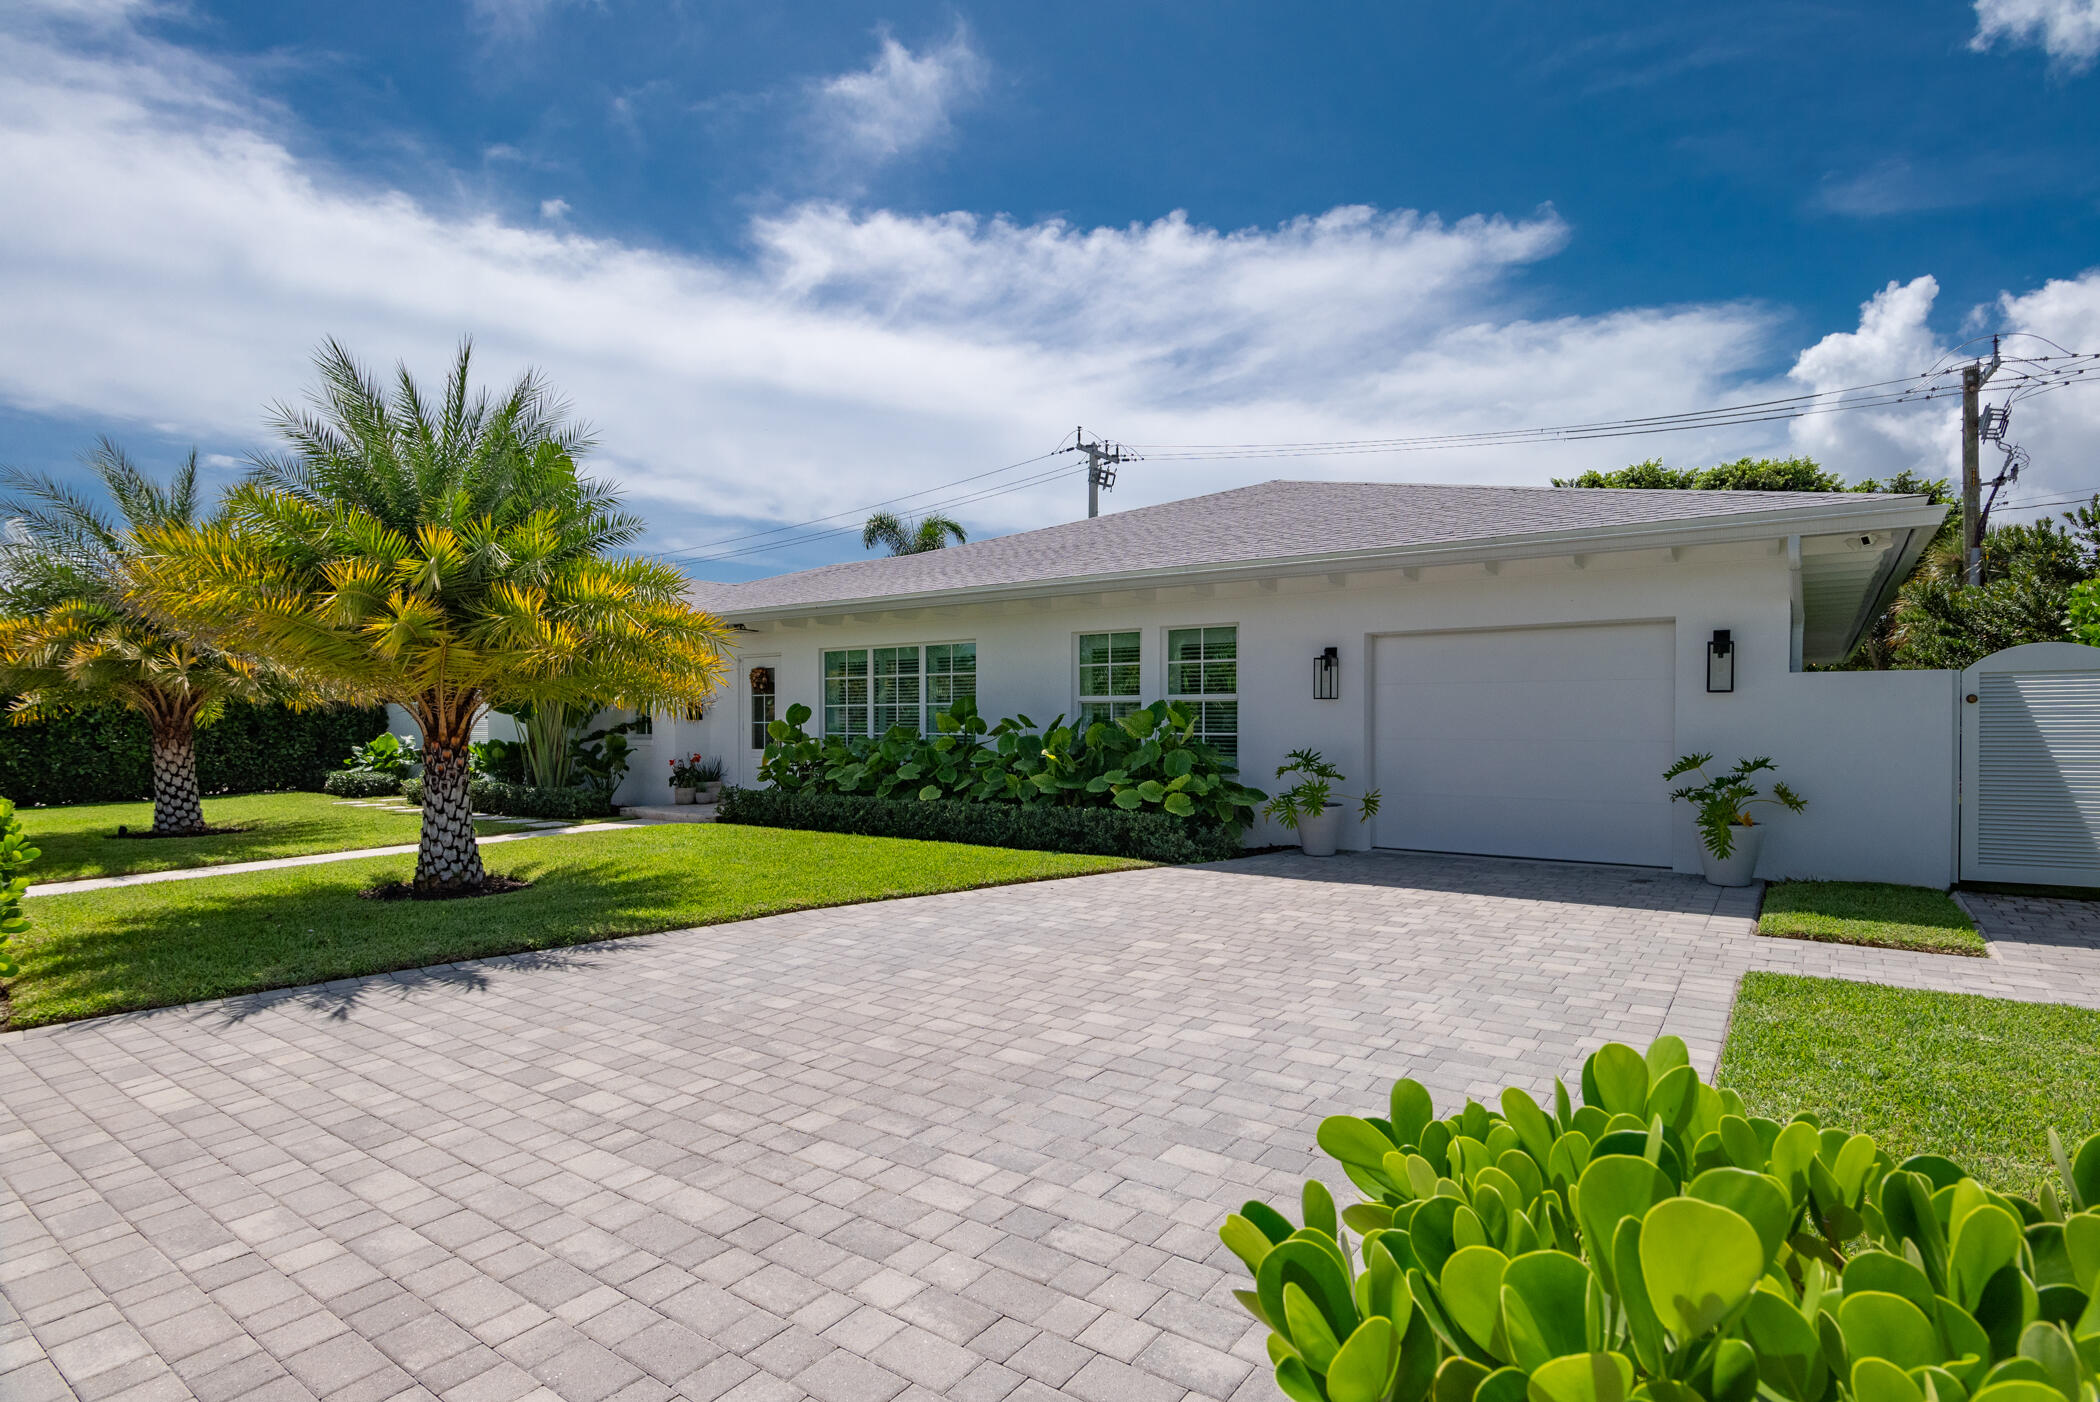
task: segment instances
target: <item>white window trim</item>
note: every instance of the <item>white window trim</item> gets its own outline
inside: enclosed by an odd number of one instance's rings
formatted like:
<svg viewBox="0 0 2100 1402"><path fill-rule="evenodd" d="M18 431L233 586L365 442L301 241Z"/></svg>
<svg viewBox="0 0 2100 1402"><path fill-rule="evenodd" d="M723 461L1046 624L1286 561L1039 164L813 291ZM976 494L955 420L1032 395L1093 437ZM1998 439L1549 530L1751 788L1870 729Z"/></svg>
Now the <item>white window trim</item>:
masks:
<svg viewBox="0 0 2100 1402"><path fill-rule="evenodd" d="M972 673L973 678L981 678L983 655L979 640L974 637L954 637L917 641L908 640L819 646L816 651L817 699L814 716L819 737L855 738L856 732L831 732L827 725L828 706L826 656L834 652L860 652L868 655L867 675L869 730L858 734L872 736L878 733L873 729L875 680L873 652L893 648L917 648L919 658L919 691L918 710L919 734L930 734L926 711L932 704L926 667L928 650L934 647L968 645L974 649L977 666Z"/></svg>
<svg viewBox="0 0 2100 1402"><path fill-rule="evenodd" d="M1131 701L1134 709L1146 705L1147 683L1155 675L1148 662L1145 638L1147 630L1139 623L1124 626L1090 627L1074 630L1070 636L1070 660L1068 669L1071 691L1071 705L1068 715L1072 724L1077 725L1086 704L1094 700ZM1139 689L1133 697L1088 697L1081 688L1081 639L1088 636L1134 632L1138 640Z"/></svg>
<svg viewBox="0 0 2100 1402"><path fill-rule="evenodd" d="M1166 701L1199 705L1205 701L1231 701L1237 707L1244 707L1244 689L1238 686L1228 695L1189 695L1176 693L1172 686L1174 664L1170 652L1169 641L1172 633L1178 631L1224 628L1235 630L1235 680L1244 678L1244 625L1234 620L1215 620L1201 623L1185 622L1164 625L1159 629L1159 696ZM1240 761L1240 750L1246 735L1244 708L1236 711L1235 752L1230 758L1237 765Z"/></svg>

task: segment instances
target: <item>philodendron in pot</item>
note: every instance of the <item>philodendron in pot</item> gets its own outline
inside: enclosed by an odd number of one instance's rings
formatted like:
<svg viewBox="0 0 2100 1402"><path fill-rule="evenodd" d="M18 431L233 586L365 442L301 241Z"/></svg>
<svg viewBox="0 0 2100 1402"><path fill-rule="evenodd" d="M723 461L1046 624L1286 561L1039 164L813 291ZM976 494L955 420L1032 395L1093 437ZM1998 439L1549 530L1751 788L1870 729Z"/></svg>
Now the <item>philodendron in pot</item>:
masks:
<svg viewBox="0 0 2100 1402"><path fill-rule="evenodd" d="M1768 756L1739 760L1733 769L1711 778L1704 767L1713 761L1711 752L1683 756L1664 773L1665 782L1694 774L1700 782L1674 790L1671 798L1692 803L1701 842L1702 864L1707 881L1718 886L1744 886L1752 882L1764 835L1751 810L1758 805L1776 805L1798 813L1806 807L1806 802L1783 782L1772 779L1770 796L1762 794L1753 776L1777 768Z"/></svg>
<svg viewBox="0 0 2100 1402"><path fill-rule="evenodd" d="M1276 770L1277 779L1298 774L1298 781L1272 798L1260 811L1299 835L1305 855L1330 856L1336 852L1344 795L1337 794L1333 786L1346 781L1345 776L1316 750L1302 749L1289 752L1285 763ZM1357 800L1360 821L1367 821L1378 813L1382 797L1378 790L1368 790Z"/></svg>

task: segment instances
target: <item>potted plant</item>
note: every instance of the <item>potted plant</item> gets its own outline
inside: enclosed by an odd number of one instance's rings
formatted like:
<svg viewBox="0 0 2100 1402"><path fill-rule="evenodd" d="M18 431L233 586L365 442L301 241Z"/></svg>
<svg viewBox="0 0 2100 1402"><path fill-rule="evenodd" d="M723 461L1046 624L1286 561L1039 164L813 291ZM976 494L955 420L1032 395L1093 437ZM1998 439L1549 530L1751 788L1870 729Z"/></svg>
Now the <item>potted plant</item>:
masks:
<svg viewBox="0 0 2100 1402"><path fill-rule="evenodd" d="M1261 812L1299 835L1303 852L1310 856L1331 856L1336 852L1344 796L1334 793L1334 784L1346 782L1344 775L1316 750L1302 749L1289 752L1285 763L1276 770L1278 780L1294 774L1301 776L1297 782L1271 799ZM1378 790L1368 790L1358 799L1359 821L1367 821L1379 811L1381 796Z"/></svg>
<svg viewBox="0 0 2100 1402"><path fill-rule="evenodd" d="M703 758L696 756L695 771L700 782L699 803L710 804L718 801L723 785L724 764L721 758Z"/></svg>
<svg viewBox="0 0 2100 1402"><path fill-rule="evenodd" d="M702 776L703 758L696 752L685 761L673 760L669 761L671 772L670 780L675 804L684 805L695 803L705 781ZM719 774L719 764L715 764L717 775Z"/></svg>
<svg viewBox="0 0 2100 1402"><path fill-rule="evenodd" d="M1671 798L1692 803L1701 840L1701 857L1706 881L1719 887L1747 886L1753 880L1765 832L1749 811L1759 804L1774 804L1797 813L1805 808L1805 801L1781 781L1773 780L1769 797L1761 794L1751 776L1776 768L1769 756L1740 760L1731 771L1709 778L1704 767L1714 759L1709 752L1683 756L1663 774L1666 782L1692 773L1701 781L1673 791Z"/></svg>

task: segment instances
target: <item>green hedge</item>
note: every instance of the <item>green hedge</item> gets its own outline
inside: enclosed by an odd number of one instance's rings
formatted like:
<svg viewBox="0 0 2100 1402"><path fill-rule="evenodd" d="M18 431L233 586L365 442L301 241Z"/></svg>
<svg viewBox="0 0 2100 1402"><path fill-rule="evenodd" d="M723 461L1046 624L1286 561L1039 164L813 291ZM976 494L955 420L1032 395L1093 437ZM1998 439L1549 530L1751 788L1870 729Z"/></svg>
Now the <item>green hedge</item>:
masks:
<svg viewBox="0 0 2100 1402"><path fill-rule="evenodd" d="M613 816L615 810L604 796L582 789L550 789L477 778L470 786L470 801L475 812L524 818L575 819ZM419 800L421 787L418 781L417 792Z"/></svg>
<svg viewBox="0 0 2100 1402"><path fill-rule="evenodd" d="M1238 855L1243 846L1237 833L1155 811L1132 811L1119 808L1025 807L955 800L920 800L734 787L726 787L716 809L719 822L949 842L1019 849L1120 856L1173 864L1221 860Z"/></svg>
<svg viewBox="0 0 2100 1402"><path fill-rule="evenodd" d="M150 733L144 718L127 708L106 705L21 725L0 725L0 792L23 806L143 800L152 792ZM334 707L296 713L280 706L230 703L219 720L197 732L199 784L205 795L296 789L319 791L327 775L341 767L353 749L387 730L386 708Z"/></svg>
<svg viewBox="0 0 2100 1402"><path fill-rule="evenodd" d="M346 798L363 798L394 795L400 792L402 781L393 776L366 769L336 770L325 777L323 791L331 795Z"/></svg>

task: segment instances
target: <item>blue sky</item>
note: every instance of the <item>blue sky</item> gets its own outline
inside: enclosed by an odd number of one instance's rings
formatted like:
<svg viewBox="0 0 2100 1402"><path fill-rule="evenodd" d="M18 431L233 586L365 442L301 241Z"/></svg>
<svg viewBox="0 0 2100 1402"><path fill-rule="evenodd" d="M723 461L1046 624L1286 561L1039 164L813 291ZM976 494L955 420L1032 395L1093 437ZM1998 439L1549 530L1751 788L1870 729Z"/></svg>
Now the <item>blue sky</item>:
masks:
<svg viewBox="0 0 2100 1402"><path fill-rule="evenodd" d="M726 560L709 543L927 490L1050 449L1075 423L1139 443L1378 437L1663 412L1914 373L1974 332L2013 329L2100 351L2100 0L1679 8L1600 5L740 5L500 0L347 6L28 0L0 20L0 179L0 297L15 324L0 346L0 460L63 472L92 434L108 430L151 459L195 442L225 476L265 440L263 404L298 394L322 336L435 377L458 336L473 333L491 379L538 364L600 429L599 470L619 478L652 524L649 544L726 578L856 555L857 540L786 531ZM1110 503L1122 507L1278 475L1517 481L1658 453L1687 464L1748 452L1809 451L1851 477L1952 462L1944 405L1715 434L1528 450L1132 465ZM2014 432L2033 454L2026 501L2100 486L2100 393L2079 389L2023 405ZM1081 509L1083 487L1062 478L956 507L979 533L1053 523Z"/></svg>

